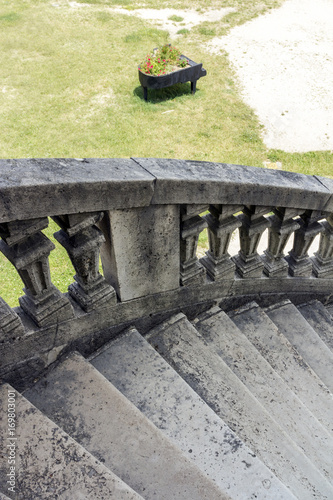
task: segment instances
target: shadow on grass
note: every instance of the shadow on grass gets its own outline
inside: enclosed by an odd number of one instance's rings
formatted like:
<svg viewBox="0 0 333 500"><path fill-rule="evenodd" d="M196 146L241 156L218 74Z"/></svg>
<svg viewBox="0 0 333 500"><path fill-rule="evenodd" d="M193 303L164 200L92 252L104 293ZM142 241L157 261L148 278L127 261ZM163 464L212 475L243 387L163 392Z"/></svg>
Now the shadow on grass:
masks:
<svg viewBox="0 0 333 500"><path fill-rule="evenodd" d="M174 99L174 98L189 95L191 95L191 86L190 81L186 83L178 83L172 86L166 88L160 89L148 89L148 102L153 103L157 103ZM140 98L142 100L144 100L143 86L139 86L134 89L133 94ZM199 90L197 87L197 93Z"/></svg>

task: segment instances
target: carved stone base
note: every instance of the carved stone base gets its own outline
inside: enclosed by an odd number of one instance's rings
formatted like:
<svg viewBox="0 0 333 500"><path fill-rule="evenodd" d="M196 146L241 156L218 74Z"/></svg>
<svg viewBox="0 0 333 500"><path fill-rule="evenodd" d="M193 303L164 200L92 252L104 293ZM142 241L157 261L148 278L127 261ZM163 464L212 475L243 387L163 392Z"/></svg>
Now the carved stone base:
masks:
<svg viewBox="0 0 333 500"><path fill-rule="evenodd" d="M215 259L209 250L207 253L206 251L206 256L200 259L201 264L206 268L208 276L215 281L226 279L233 279L234 277L236 266L234 262L230 259L230 255L226 254L220 259Z"/></svg>
<svg viewBox="0 0 333 500"><path fill-rule="evenodd" d="M102 276L90 285L81 283L76 275L75 278L76 282L70 285L68 289L70 296L87 312L89 312L100 307L103 307L107 305L114 305L117 301L116 293L112 286L108 284Z"/></svg>
<svg viewBox="0 0 333 500"><path fill-rule="evenodd" d="M254 256L249 259L245 260L241 252L239 252L236 256L232 257L232 261L236 264L237 271L242 278L258 278L262 276L263 267L263 263L259 255Z"/></svg>
<svg viewBox="0 0 333 500"><path fill-rule="evenodd" d="M294 277L310 277L312 274L312 262L308 256L305 256L301 258L296 258L291 251L288 256L285 258L289 266L289 274Z"/></svg>
<svg viewBox="0 0 333 500"><path fill-rule="evenodd" d="M181 265L180 278L180 284L183 286L188 286L203 283L206 277L206 273L205 268L201 265L199 261L189 264L185 265Z"/></svg>
<svg viewBox="0 0 333 500"><path fill-rule="evenodd" d="M14 340L24 334L24 328L19 317L18 316L15 311L13 311L7 303L0 297L0 343Z"/></svg>
<svg viewBox="0 0 333 500"><path fill-rule="evenodd" d="M313 271L316 277L321 278L332 278L333 280L333 260L331 259L330 259L326 261L322 259L317 255L316 256L311 258L313 266Z"/></svg>
<svg viewBox="0 0 333 500"><path fill-rule="evenodd" d="M52 288L33 297L25 288L26 295L19 298L19 302L22 308L28 316L30 316L39 327L56 323L59 321L65 321L72 318L74 315L73 309L67 297L63 296L55 287Z"/></svg>
<svg viewBox="0 0 333 500"><path fill-rule="evenodd" d="M272 255L266 250L264 250L265 255L262 256L261 259L264 265L264 269L263 270L265 275L272 278L277 277L288 277L288 264L284 258L276 258Z"/></svg>

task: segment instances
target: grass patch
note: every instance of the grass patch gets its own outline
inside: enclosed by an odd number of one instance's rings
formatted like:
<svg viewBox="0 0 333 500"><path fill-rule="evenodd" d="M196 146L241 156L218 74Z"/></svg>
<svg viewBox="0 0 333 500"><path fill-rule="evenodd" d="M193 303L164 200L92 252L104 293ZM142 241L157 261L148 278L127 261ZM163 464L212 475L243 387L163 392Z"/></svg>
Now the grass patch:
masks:
<svg viewBox="0 0 333 500"><path fill-rule="evenodd" d="M185 28L184 28L179 30L178 29L177 34L186 35L191 31Z"/></svg>
<svg viewBox="0 0 333 500"><path fill-rule="evenodd" d="M167 19L175 22L181 22L185 19L183 17L175 15L173 15L171 16Z"/></svg>

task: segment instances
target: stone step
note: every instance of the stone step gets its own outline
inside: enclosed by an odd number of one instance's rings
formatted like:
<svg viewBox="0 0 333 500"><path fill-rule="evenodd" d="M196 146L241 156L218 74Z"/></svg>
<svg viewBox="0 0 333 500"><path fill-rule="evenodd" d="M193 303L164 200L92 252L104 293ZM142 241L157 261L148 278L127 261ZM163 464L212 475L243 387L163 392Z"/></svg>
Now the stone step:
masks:
<svg viewBox="0 0 333 500"><path fill-rule="evenodd" d="M281 333L283 333L290 342L297 350L302 357L317 374L329 390L333 393L333 353L309 324L293 304L288 300L270 307L265 310L267 314L276 325Z"/></svg>
<svg viewBox="0 0 333 500"><path fill-rule="evenodd" d="M315 372L309 366L303 359L283 334L279 332L278 328L262 309L254 302L229 314L233 321L252 343L273 368L289 386L292 390L326 428L333 436L333 400L332 395Z"/></svg>
<svg viewBox="0 0 333 500"><path fill-rule="evenodd" d="M330 304L326 305L326 309L330 315L333 320L333 303Z"/></svg>
<svg viewBox="0 0 333 500"><path fill-rule="evenodd" d="M195 323L196 328L205 340L226 363L229 367L290 437L304 452L307 456L328 479L333 482L332 458L333 454L333 438L295 394L247 338L221 309L216 306L202 316L198 317Z"/></svg>
<svg viewBox="0 0 333 500"><path fill-rule="evenodd" d="M310 325L317 333L320 337L333 352L333 320L330 314L324 305L320 301L314 300L309 303L303 304L298 306L297 308L306 320Z"/></svg>
<svg viewBox="0 0 333 500"><path fill-rule="evenodd" d="M135 328L129 328L124 335L110 342L93 356L90 362L159 428L223 490L228 492L234 500L265 499L286 500L294 496L191 388L178 374L151 346L138 332Z"/></svg>
<svg viewBox="0 0 333 500"><path fill-rule="evenodd" d="M213 499L220 500L229 498L206 476L168 439L124 396L100 373L78 353L73 353L24 394L30 400L84 447L147 500L154 499L164 500L189 498L194 500Z"/></svg>
<svg viewBox="0 0 333 500"><path fill-rule="evenodd" d="M8 491L7 476L2 473L0 477L0 488L8 493L9 497L17 500L38 499L57 499L69 500L86 498L97 500L103 498L119 500L138 500L142 498L80 445L36 408L29 401L14 390L11 386L5 384L0 387L1 400L6 403L9 393L15 393L15 440L4 440L8 444L14 444L11 457L15 455L15 478L13 487L15 491ZM1 423L1 435L8 437L7 418L2 418ZM6 405L2 405L2 409L6 409Z"/></svg>
<svg viewBox="0 0 333 500"><path fill-rule="evenodd" d="M178 314L151 330L147 338L152 345L179 373L187 382L231 428L260 458L285 485L290 488L294 495L302 500L317 498L333 498L333 488L311 462L275 421L219 356L205 342L194 327L183 314Z"/></svg>

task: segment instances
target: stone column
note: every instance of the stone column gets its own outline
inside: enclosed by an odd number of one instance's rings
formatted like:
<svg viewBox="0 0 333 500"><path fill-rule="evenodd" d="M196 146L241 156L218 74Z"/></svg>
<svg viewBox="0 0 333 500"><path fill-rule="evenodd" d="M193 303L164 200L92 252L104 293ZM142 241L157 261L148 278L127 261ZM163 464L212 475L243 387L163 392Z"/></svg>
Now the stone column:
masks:
<svg viewBox="0 0 333 500"><path fill-rule="evenodd" d="M106 213L100 224L102 230L106 240L101 249L102 264L105 278L116 290L117 294L121 301L125 301L141 297L150 296L159 293L179 288L179 205L150 205L145 207L119 210L111 210Z"/></svg>
<svg viewBox="0 0 333 500"><path fill-rule="evenodd" d="M320 242L318 251L315 253L315 257L312 258L313 267L313 271L316 277L321 278L333 278L333 214L330 214L327 218L327 220L321 223L324 229L320 237Z"/></svg>
<svg viewBox="0 0 333 500"><path fill-rule="evenodd" d="M95 225L103 218L103 212L97 213L89 213L66 215L52 217L55 221L62 229L54 235L57 240L67 251L76 272L74 277L75 282L69 286L68 291L71 297L87 312L106 305L114 305L116 302L116 293L113 287L107 283L103 276L99 272L99 262L100 248L105 239L102 232Z"/></svg>
<svg viewBox="0 0 333 500"><path fill-rule="evenodd" d="M250 278L261 277L264 264L257 252L258 244L263 233L270 224L269 220L262 216L272 210L268 207L252 206L244 207L243 214L238 217L242 224L239 230L240 236L240 250L237 256L232 258L236 265L238 274L239 273L242 278Z"/></svg>
<svg viewBox="0 0 333 500"><path fill-rule="evenodd" d="M186 286L201 283L206 279L206 270L198 260L196 254L199 235L208 225L207 221L202 218L198 214L206 210L209 206L189 205L183 205L181 209L180 249L180 284Z"/></svg>
<svg viewBox="0 0 333 500"><path fill-rule="evenodd" d="M1 236L0 249L17 270L25 286L24 290L25 295L19 298L19 302L22 308L35 322L39 326L43 326L72 318L74 315L73 309L69 301L51 282L50 272L48 258L51 251L55 248L53 243L40 231L48 226L48 218L43 218L11 222L1 226Z"/></svg>
<svg viewBox="0 0 333 500"><path fill-rule="evenodd" d="M284 257L284 250L291 234L299 228L299 224L298 221L292 218L299 215L300 211L296 209L282 208L273 208L275 215L271 216L268 218L271 224L270 229L269 227L268 249L264 251L265 255L263 258L264 266L264 273L270 277L286 277L288 274L288 264Z"/></svg>
<svg viewBox="0 0 333 500"><path fill-rule="evenodd" d="M306 211L301 217L299 222L300 228L295 233L294 244L292 249L289 253L289 255L286 259L289 265L289 275L297 277L310 277L312 274L312 262L307 253L315 237L324 230L324 226L318 223L318 219L322 218L322 212L318 211Z"/></svg>
<svg viewBox="0 0 333 500"><path fill-rule="evenodd" d="M15 311L0 297L0 343L2 342L13 341L25 334L24 333L24 328L22 324L21 320Z"/></svg>
<svg viewBox="0 0 333 500"><path fill-rule="evenodd" d="M234 274L236 265L230 258L228 250L232 234L237 228L241 226L242 222L236 217L233 214L242 210L244 206L230 205L210 205L209 209L210 213L204 217L208 225L209 246L209 250L206 254L200 261L205 267L210 278L214 280L230 279L234 278Z"/></svg>

